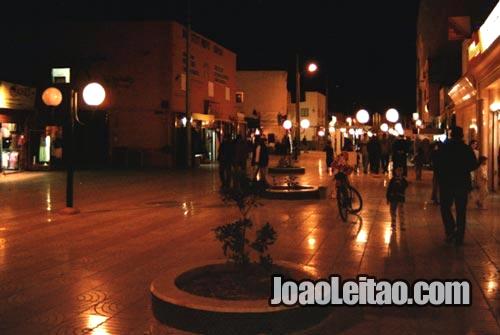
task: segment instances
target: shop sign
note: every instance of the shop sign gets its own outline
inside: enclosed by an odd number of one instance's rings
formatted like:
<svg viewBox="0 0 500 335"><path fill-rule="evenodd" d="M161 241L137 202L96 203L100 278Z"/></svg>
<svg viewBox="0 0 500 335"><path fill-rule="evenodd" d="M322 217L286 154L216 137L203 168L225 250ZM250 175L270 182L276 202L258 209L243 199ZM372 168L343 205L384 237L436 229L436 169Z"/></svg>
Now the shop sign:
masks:
<svg viewBox="0 0 500 335"><path fill-rule="evenodd" d="M0 108L18 110L33 110L35 105L36 89L33 88L15 84L2 81L0 81Z"/></svg>
<svg viewBox="0 0 500 335"><path fill-rule="evenodd" d="M55 83L70 83L70 68L52 68L51 75L52 73L52 82Z"/></svg>
<svg viewBox="0 0 500 335"><path fill-rule="evenodd" d="M488 48L497 38L500 34L500 1L495 7L479 30L480 37L481 41L482 50L483 52L488 49Z"/></svg>

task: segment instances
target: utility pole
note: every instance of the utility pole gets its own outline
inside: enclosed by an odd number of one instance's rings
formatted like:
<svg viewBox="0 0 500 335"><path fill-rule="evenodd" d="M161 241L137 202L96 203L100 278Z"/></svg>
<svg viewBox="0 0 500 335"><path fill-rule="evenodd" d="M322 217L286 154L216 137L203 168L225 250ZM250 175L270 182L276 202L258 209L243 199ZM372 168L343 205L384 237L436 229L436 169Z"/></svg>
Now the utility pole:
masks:
<svg viewBox="0 0 500 335"><path fill-rule="evenodd" d="M191 122L190 99L190 47L191 25L191 1L189 0L187 2L187 14L186 37L186 92L185 97L186 131L186 164L187 168L192 168L192 143Z"/></svg>
<svg viewBox="0 0 500 335"><path fill-rule="evenodd" d="M300 85L300 77L299 60L299 56L297 52L296 57L296 103L295 107L296 117L296 126L295 130L296 136L296 144L294 148L294 157L297 161L300 154L300 102L301 98Z"/></svg>

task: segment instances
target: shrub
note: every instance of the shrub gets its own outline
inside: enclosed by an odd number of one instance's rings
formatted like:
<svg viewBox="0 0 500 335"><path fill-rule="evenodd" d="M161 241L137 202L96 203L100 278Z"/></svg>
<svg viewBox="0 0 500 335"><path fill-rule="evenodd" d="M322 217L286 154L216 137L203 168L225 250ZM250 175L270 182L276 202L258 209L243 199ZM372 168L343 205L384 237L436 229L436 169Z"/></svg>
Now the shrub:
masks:
<svg viewBox="0 0 500 335"><path fill-rule="evenodd" d="M272 259L268 252L268 248L277 240L277 233L269 223L265 224L256 231L256 241L250 242L247 237L247 231L253 227L253 223L250 217L250 211L255 208L261 205L258 201L259 195L266 188L263 182L251 180L245 173L236 173L233 177L233 183L232 187L221 189L221 197L226 204L236 204L240 212L240 218L233 222L219 226L214 229L216 239L222 243L222 249L225 256L232 262L238 265L246 265L251 262L250 251L248 247L258 253L260 265L269 266L272 264Z"/></svg>

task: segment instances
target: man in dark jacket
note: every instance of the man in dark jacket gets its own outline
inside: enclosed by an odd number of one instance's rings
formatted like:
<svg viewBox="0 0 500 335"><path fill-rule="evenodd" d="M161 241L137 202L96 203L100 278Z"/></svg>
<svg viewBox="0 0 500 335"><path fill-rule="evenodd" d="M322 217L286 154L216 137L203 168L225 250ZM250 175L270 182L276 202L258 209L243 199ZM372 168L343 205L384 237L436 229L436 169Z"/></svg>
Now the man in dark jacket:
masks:
<svg viewBox="0 0 500 335"><path fill-rule="evenodd" d="M403 171L403 176L407 177L407 164L408 146L403 136L400 136L399 138L394 141L392 148L392 153L393 169L397 168L398 167L402 167Z"/></svg>
<svg viewBox="0 0 500 335"><path fill-rule="evenodd" d="M230 187L232 170L232 166L234 159L234 144L229 136L225 135L223 140L219 147L218 155L219 167L219 174L221 182L221 187L226 188Z"/></svg>
<svg viewBox="0 0 500 335"><path fill-rule="evenodd" d="M436 167L440 193L440 202L441 214L445 230L446 238L446 242L450 243L454 240L456 245L462 245L464 238L466 222L466 211L468 194L471 190L471 172L479 167L479 165L471 148L464 143L463 138L463 129L459 127L454 127L451 132L451 137L440 149L437 154ZM454 202L456 213L456 219L452 216L451 207Z"/></svg>

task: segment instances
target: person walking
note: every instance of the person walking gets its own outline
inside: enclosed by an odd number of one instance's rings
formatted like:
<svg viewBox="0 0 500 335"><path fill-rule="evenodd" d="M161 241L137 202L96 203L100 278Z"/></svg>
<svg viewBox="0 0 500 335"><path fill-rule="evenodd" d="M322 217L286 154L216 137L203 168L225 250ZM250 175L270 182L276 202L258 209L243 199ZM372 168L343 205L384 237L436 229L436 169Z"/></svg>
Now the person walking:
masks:
<svg viewBox="0 0 500 335"><path fill-rule="evenodd" d="M369 155L368 148L369 138L367 134L364 134L359 144L363 169L363 173L366 174L368 173L369 159Z"/></svg>
<svg viewBox="0 0 500 335"><path fill-rule="evenodd" d="M390 154L390 143L386 133L383 133L381 139L380 138L381 156L381 162L383 173L388 173L389 160Z"/></svg>
<svg viewBox="0 0 500 335"><path fill-rule="evenodd" d="M262 181L265 185L269 185L266 178L267 174L267 170L269 159L268 149L264 139L266 138L260 137L256 139L256 145L255 145L252 157L252 165L255 169L253 180L258 180Z"/></svg>
<svg viewBox="0 0 500 335"><path fill-rule="evenodd" d="M460 127L454 127L451 131L451 137L441 148L438 153L437 165L438 179L440 194L440 209L446 237L445 242L450 243L454 241L457 246L463 244L466 225L466 212L468 195L471 190L471 172L475 170L479 165L477 160L471 147L466 145L463 140L463 129ZM454 218L450 208L455 204L456 218Z"/></svg>
<svg viewBox="0 0 500 335"><path fill-rule="evenodd" d="M393 170L398 167L402 167L403 171L403 176L407 177L407 164L408 146L403 136L402 135L397 139L393 142L392 152Z"/></svg>
<svg viewBox="0 0 500 335"><path fill-rule="evenodd" d="M326 155L326 167L327 171L329 171L333 162L334 158L334 151L333 149L331 140L328 140L326 145L325 146L324 150Z"/></svg>
<svg viewBox="0 0 500 335"><path fill-rule="evenodd" d="M405 193L408 183L403 175L403 171L402 167L397 167L393 172L393 176L389 183L386 194L387 202L390 206L391 222L391 229L396 230L397 218L399 215L400 229L405 231L405 215L404 211Z"/></svg>
<svg viewBox="0 0 500 335"><path fill-rule="evenodd" d="M417 149L416 154L414 157L415 173L417 182L418 181L420 181L422 176L422 172L424 161L424 151L422 147L420 145Z"/></svg>
<svg viewBox="0 0 500 335"><path fill-rule="evenodd" d="M370 164L370 172L374 174L378 174L379 172L380 164L381 150L381 146L377 136L372 136L369 141L367 146Z"/></svg>
<svg viewBox="0 0 500 335"><path fill-rule="evenodd" d="M245 141L241 135L237 135L236 139L234 143L234 166L236 170L241 172L246 173L248 156L249 155L247 142Z"/></svg>
<svg viewBox="0 0 500 335"><path fill-rule="evenodd" d="M225 134L222 142L219 147L218 153L219 169L219 174L221 182L221 188L225 189L230 187L232 175L232 166L234 158L234 145L229 135Z"/></svg>
<svg viewBox="0 0 500 335"><path fill-rule="evenodd" d="M437 141L433 143L431 152L430 157L433 174L432 181L432 187L431 200L433 204L438 205L439 203L439 187L437 174L438 174L437 168L439 151L441 146L441 141Z"/></svg>
<svg viewBox="0 0 500 335"><path fill-rule="evenodd" d="M485 205L485 201L488 194L488 179L487 160L487 156L479 156L479 168L474 172L475 176L475 179L473 183L474 189L472 193L473 195L476 206L480 209L486 209Z"/></svg>

